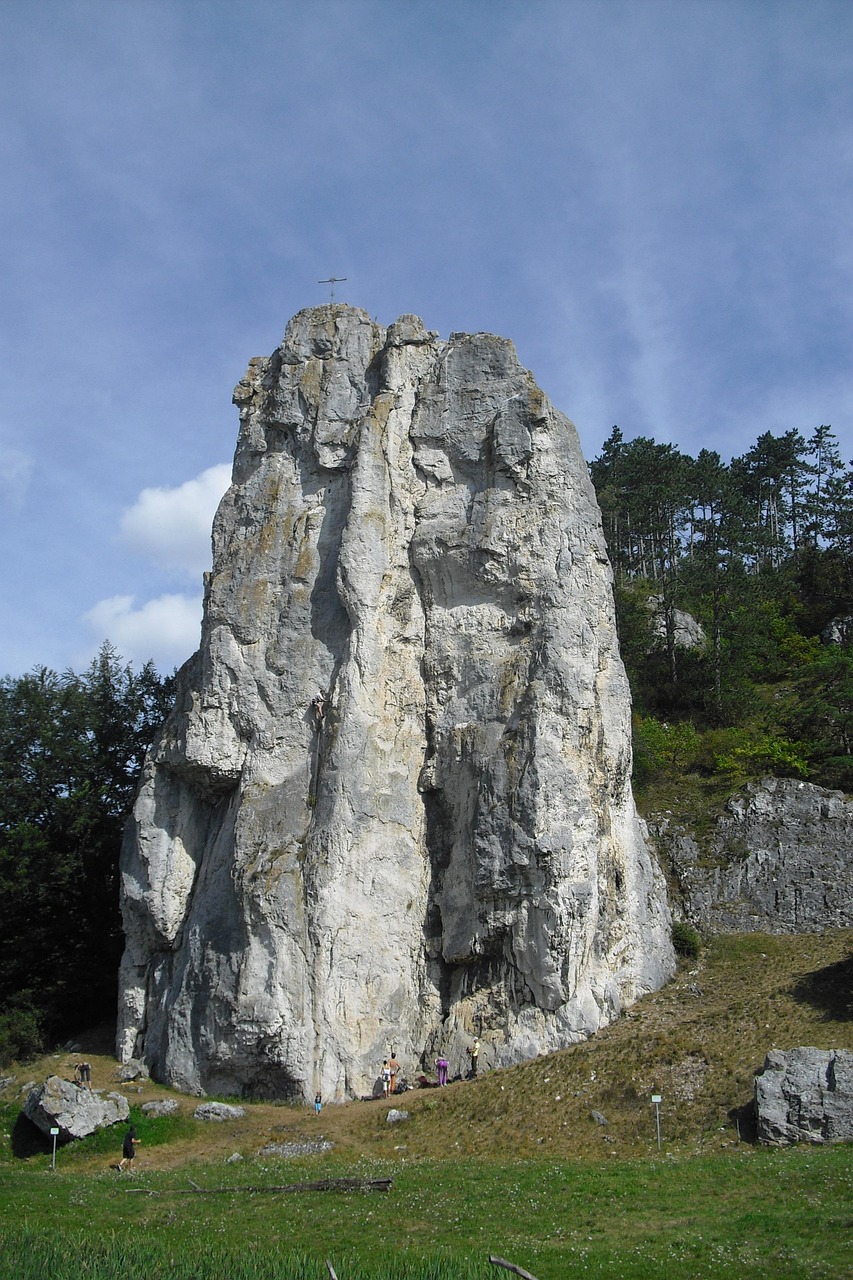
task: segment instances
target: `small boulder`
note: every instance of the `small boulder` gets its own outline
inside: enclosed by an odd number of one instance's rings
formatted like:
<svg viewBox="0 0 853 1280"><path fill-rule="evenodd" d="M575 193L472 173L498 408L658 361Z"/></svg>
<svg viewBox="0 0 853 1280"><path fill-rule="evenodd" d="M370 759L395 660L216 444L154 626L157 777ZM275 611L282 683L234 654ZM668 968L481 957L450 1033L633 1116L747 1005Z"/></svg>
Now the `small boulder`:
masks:
<svg viewBox="0 0 853 1280"><path fill-rule="evenodd" d="M142 1061L135 1059L130 1059L119 1068L117 1079L121 1082L125 1083L136 1080L149 1080L149 1072L146 1066Z"/></svg>
<svg viewBox="0 0 853 1280"><path fill-rule="evenodd" d="M44 1134L49 1135L51 1128L59 1127L59 1141L66 1142L85 1137L96 1131L126 1120L130 1117L127 1099L116 1093L110 1093L104 1098L100 1094L53 1075L29 1092L22 1111Z"/></svg>
<svg viewBox="0 0 853 1280"><path fill-rule="evenodd" d="M607 1126L609 1122L605 1116L600 1111L592 1109L590 1113L592 1120L597 1124L601 1126Z"/></svg>
<svg viewBox="0 0 853 1280"><path fill-rule="evenodd" d="M173 1114L179 1111L179 1103L173 1099L163 1099L143 1104L141 1108L142 1112L149 1116L158 1117Z"/></svg>
<svg viewBox="0 0 853 1280"><path fill-rule="evenodd" d="M193 1114L196 1119L208 1121L215 1121L219 1122L241 1118L245 1116L245 1110L242 1106L215 1102L209 1102L198 1105Z"/></svg>
<svg viewBox="0 0 853 1280"><path fill-rule="evenodd" d="M386 1123L396 1123L406 1121L409 1119L409 1113L408 1111L392 1108L387 1112L386 1119Z"/></svg>

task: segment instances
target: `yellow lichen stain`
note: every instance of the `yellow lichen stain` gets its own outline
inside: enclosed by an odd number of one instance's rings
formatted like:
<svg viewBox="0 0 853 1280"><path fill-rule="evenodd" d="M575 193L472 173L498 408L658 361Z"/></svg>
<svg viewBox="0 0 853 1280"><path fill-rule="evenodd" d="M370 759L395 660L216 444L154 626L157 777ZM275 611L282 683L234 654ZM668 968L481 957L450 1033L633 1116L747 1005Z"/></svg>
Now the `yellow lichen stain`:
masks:
<svg viewBox="0 0 853 1280"><path fill-rule="evenodd" d="M285 900L298 916L302 917L304 906L304 895L302 877L302 868L305 858L305 852L303 842L267 851L266 857L270 860L263 874L263 896L265 900L275 897L280 901Z"/></svg>
<svg viewBox="0 0 853 1280"><path fill-rule="evenodd" d="M317 558L316 549L307 528L304 528L299 547L297 558L293 571L293 575L295 579L309 580L313 577L316 567Z"/></svg>
<svg viewBox="0 0 853 1280"><path fill-rule="evenodd" d="M299 381L299 387L300 391L308 403L316 407L319 403L322 387L324 368L323 361L318 357L310 357L305 363L304 369Z"/></svg>
<svg viewBox="0 0 853 1280"><path fill-rule="evenodd" d="M519 687L524 677L527 655L524 646L518 646L499 664L498 689L498 711L501 718L508 719L519 698Z"/></svg>
<svg viewBox="0 0 853 1280"><path fill-rule="evenodd" d="M277 522L271 518L262 526L259 534L257 546L258 554L267 555L272 548L276 539L277 533Z"/></svg>
<svg viewBox="0 0 853 1280"><path fill-rule="evenodd" d="M533 418L540 421L546 417L545 397L544 393L539 386L535 385L528 390L528 404L530 413Z"/></svg>
<svg viewBox="0 0 853 1280"><path fill-rule="evenodd" d="M239 592L240 610L247 614L249 618L254 618L263 614L267 609L271 594L271 585L267 579L259 578L251 580L247 585L242 586Z"/></svg>

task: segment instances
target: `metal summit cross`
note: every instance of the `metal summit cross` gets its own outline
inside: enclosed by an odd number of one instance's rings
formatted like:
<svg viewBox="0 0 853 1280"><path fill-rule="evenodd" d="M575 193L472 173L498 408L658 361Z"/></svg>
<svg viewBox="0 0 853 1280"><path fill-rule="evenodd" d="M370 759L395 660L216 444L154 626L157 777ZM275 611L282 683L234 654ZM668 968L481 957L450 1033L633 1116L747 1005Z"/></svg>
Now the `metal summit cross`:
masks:
<svg viewBox="0 0 853 1280"><path fill-rule="evenodd" d="M334 302L334 284L337 283L346 281L347 277L340 278L330 277L324 280L319 280L318 283L329 283L331 287L330 290L330 301Z"/></svg>

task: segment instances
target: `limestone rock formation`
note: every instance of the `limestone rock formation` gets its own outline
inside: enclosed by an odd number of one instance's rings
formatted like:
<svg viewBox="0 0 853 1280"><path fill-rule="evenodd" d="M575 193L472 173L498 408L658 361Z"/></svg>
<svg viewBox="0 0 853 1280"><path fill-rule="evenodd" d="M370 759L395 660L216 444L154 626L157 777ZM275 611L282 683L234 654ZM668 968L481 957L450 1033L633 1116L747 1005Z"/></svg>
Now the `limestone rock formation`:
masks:
<svg viewBox="0 0 853 1280"><path fill-rule="evenodd" d="M617 647L611 580L595 497L572 424L550 404L507 341L489 334L438 336L407 315L385 330L359 309L333 304L298 313L273 357L253 359L235 391L241 422L231 485L215 519L200 652L181 671L177 703L147 761L121 861L126 950L122 966L118 1057L143 1056L155 1077L187 1090L342 1099L367 1093L393 1048L406 1071L443 1050L458 1071L474 1033L482 1036L481 1066L510 1063L584 1038L670 974L673 964L663 880L650 857L632 799L629 690Z"/></svg>
<svg viewBox="0 0 853 1280"><path fill-rule="evenodd" d="M842 793L792 779L771 778L748 784L729 801L713 828L700 839L668 817L650 823L655 840L679 887L685 916L703 931L793 933L853 926L853 803Z"/></svg>
<svg viewBox="0 0 853 1280"><path fill-rule="evenodd" d="M671 612L673 635L673 642L676 648L687 650L701 650L707 644L707 636L700 622L690 613L673 608ZM664 597L658 593L648 596L647 606L649 613L649 630L650 648L666 642L667 636L667 613Z"/></svg>
<svg viewBox="0 0 853 1280"><path fill-rule="evenodd" d="M786 1052L775 1050L767 1055L762 1073L755 1077L755 1101L758 1140L764 1143L778 1145L799 1142L816 1143L853 1140L853 1053L846 1050L825 1050L809 1047L799 1047Z"/></svg>
<svg viewBox="0 0 853 1280"><path fill-rule="evenodd" d="M64 1143L85 1137L96 1131L128 1119L129 1107L126 1098L117 1093L109 1093L105 1098L100 1093L55 1076L49 1076L44 1083L33 1088L24 1103L23 1112L42 1132L49 1135L53 1127L59 1128L59 1141Z"/></svg>

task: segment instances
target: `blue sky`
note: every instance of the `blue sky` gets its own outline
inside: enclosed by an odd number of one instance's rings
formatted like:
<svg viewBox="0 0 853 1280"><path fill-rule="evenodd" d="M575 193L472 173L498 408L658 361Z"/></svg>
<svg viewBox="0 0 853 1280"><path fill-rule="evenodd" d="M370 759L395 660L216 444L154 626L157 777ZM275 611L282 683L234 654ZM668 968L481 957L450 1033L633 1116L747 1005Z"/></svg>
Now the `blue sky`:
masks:
<svg viewBox="0 0 853 1280"><path fill-rule="evenodd" d="M745 451L761 432L834 426L846 462L853 458L853 3L829 0L200 0L0 0L0 593L0 675L40 666L82 668L105 637L135 663L149 656L169 670L195 649L212 511L226 480L238 425L230 394L252 356L271 353L293 312L328 299L320 277L347 276L337 295L386 322L412 311L438 332L489 330L509 337L550 398L577 423L587 458L595 457L611 428L729 457Z"/></svg>

